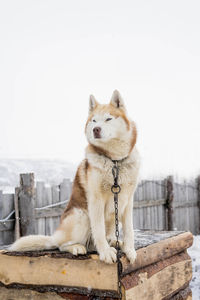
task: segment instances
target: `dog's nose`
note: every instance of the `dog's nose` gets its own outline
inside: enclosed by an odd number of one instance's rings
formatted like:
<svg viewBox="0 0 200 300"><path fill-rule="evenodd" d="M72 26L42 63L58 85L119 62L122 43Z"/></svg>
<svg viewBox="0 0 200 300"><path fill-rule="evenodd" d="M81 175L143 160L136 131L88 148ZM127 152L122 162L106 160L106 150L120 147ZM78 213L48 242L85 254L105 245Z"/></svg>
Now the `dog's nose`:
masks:
<svg viewBox="0 0 200 300"><path fill-rule="evenodd" d="M100 127L96 127L94 128L93 129L93 133L95 138L101 138L101 128Z"/></svg>
<svg viewBox="0 0 200 300"><path fill-rule="evenodd" d="M93 129L93 133L98 135L99 133L100 135L101 129L100 127L96 127Z"/></svg>

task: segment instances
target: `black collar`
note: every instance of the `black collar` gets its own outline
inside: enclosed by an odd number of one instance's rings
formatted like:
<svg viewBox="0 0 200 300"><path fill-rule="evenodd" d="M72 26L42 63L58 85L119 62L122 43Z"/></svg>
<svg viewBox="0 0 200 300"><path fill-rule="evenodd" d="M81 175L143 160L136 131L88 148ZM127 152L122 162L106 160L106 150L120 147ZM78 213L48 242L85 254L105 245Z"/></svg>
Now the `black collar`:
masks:
<svg viewBox="0 0 200 300"><path fill-rule="evenodd" d="M112 160L111 158L111 160L114 164L117 163L122 162L128 158L128 156L125 157L120 160ZM110 159L109 156L108 158Z"/></svg>

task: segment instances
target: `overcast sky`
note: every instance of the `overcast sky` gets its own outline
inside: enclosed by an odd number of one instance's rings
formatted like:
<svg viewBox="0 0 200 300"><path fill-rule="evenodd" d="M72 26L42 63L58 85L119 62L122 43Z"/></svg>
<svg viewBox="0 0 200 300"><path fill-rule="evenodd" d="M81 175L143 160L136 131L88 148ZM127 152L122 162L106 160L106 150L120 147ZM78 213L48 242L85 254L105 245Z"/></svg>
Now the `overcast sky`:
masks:
<svg viewBox="0 0 200 300"><path fill-rule="evenodd" d="M105 0L97 1L23 0L0 0L0 101L1 106L0 123L0 158L37 158L64 159L76 164L83 158L86 141L84 134L84 125L87 118L89 93L93 93L100 102L109 102L113 89L118 89L124 98L130 117L136 121L138 129L138 146L142 159L142 175L146 176L172 173L177 173L183 176L189 176L200 172L200 5L200 1L170 1L129 1Z"/></svg>

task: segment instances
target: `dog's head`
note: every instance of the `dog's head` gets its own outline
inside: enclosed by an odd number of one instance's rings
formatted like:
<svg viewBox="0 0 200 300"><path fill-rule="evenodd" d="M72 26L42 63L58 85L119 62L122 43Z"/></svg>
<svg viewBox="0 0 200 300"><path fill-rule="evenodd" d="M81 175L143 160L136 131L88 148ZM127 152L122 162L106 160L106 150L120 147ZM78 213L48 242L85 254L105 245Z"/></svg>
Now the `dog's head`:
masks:
<svg viewBox="0 0 200 300"><path fill-rule="evenodd" d="M131 143L130 147L134 148L133 147L136 141L136 129L134 123L130 121L127 115L125 106L122 98L119 92L115 90L112 96L109 104L105 104L103 105L98 103L95 98L91 94L89 102L89 114L85 129L86 136L89 143L94 146L103 149L108 148L108 145L113 145L112 141L122 141L126 143Z"/></svg>

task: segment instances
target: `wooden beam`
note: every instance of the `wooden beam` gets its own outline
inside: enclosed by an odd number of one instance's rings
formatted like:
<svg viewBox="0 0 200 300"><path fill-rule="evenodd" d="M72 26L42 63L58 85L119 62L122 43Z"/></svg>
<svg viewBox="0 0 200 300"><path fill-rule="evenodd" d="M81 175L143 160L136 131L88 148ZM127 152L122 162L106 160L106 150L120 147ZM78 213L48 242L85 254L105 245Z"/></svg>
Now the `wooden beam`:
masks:
<svg viewBox="0 0 200 300"><path fill-rule="evenodd" d="M63 205L59 207L48 208L40 210L35 209L35 218L37 219L47 217L45 218L52 217L57 217L61 216L63 212L66 205Z"/></svg>
<svg viewBox="0 0 200 300"><path fill-rule="evenodd" d="M122 278L122 283L125 289L125 295L126 300L147 300L152 299L156 300L163 299L169 299L181 289L188 285L192 277L192 264L191 260L189 256L185 251L146 267L140 269L133 273L129 274Z"/></svg>
<svg viewBox="0 0 200 300"><path fill-rule="evenodd" d="M170 300L192 300L192 292L189 286L188 285L185 289L181 289L178 293L171 297ZM167 300L169 299L164 299ZM194 298L193 300L195 300Z"/></svg>
<svg viewBox="0 0 200 300"><path fill-rule="evenodd" d="M148 200L134 201L134 206L132 207L136 208L140 208L147 207L156 206L165 205L166 203L166 199L160 199L156 200Z"/></svg>
<svg viewBox="0 0 200 300"><path fill-rule="evenodd" d="M193 241L193 236L190 232L186 232L177 235L170 238L168 238L152 244L146 247L141 248L137 250L137 257L134 263L135 264L130 264L126 257L124 255L121 259L122 265L122 272L124 275L136 270L152 264L157 262L161 260L164 260L178 253L179 253L188 248L192 245Z"/></svg>
<svg viewBox="0 0 200 300"><path fill-rule="evenodd" d="M46 255L38 257L18 256L13 256L5 255L3 249L0 253L0 263L1 269L0 276L0 280L5 286L13 284L20 284L24 287L27 285L32 285L40 287L40 291L44 291L45 286L51 286L58 287L57 290L62 291L70 291L70 288L76 287L80 287L83 289L94 289L111 291L116 293L118 289L117 280L117 264L106 264L100 261L97 255L92 256L88 259L82 259L79 255L79 259L57 258L50 257Z"/></svg>
<svg viewBox="0 0 200 300"><path fill-rule="evenodd" d="M179 202L175 202L174 206L175 210L177 208L181 208L194 207L198 207L198 202L196 201L192 201L190 202L184 202L186 203Z"/></svg>

